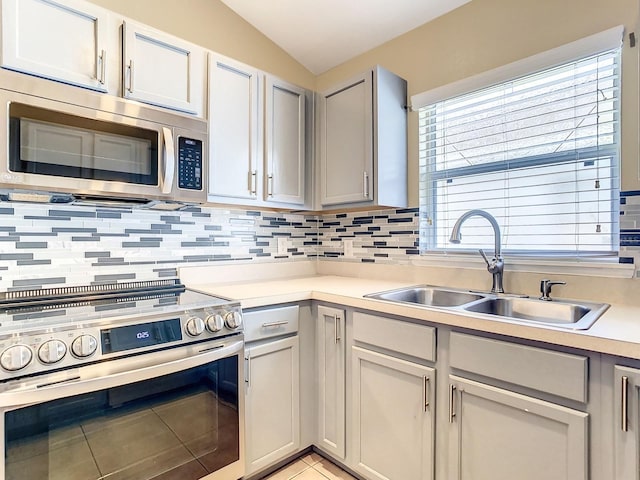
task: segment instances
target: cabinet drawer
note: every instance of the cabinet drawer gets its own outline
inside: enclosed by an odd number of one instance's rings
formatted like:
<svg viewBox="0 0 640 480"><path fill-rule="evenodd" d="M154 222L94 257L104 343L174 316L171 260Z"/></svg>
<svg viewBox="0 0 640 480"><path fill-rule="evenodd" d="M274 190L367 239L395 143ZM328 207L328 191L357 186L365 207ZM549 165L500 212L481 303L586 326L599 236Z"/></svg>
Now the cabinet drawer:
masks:
<svg viewBox="0 0 640 480"><path fill-rule="evenodd" d="M243 313L245 329L244 330L246 342L294 333L298 331L298 312L299 308L296 304L291 306L279 307L248 311Z"/></svg>
<svg viewBox="0 0 640 480"><path fill-rule="evenodd" d="M399 320L376 316L355 311L353 318L353 324L354 340L429 361L435 361L436 357L435 351L436 333L435 328L427 325L421 325Z"/></svg>
<svg viewBox="0 0 640 480"><path fill-rule="evenodd" d="M450 339L450 363L451 367L551 394L585 403L587 402L588 357L558 352L491 339L473 336L452 331Z"/></svg>

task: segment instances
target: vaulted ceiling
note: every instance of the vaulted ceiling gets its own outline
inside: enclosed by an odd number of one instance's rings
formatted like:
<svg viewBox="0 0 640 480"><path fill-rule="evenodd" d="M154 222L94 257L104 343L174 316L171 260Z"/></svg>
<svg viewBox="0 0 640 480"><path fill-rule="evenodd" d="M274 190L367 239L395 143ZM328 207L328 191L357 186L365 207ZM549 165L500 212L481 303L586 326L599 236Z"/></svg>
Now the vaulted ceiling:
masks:
<svg viewBox="0 0 640 480"><path fill-rule="evenodd" d="M268 0L221 0L230 8L264 34L314 74L320 74L352 58L436 18L466 3L471 0Z"/></svg>

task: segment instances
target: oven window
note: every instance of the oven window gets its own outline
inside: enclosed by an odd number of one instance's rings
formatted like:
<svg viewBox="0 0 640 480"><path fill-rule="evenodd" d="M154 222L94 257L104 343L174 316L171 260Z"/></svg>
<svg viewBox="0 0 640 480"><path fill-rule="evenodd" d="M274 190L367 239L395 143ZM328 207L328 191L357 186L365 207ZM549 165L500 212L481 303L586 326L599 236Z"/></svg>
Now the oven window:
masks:
<svg viewBox="0 0 640 480"><path fill-rule="evenodd" d="M12 171L18 172L106 181L116 181L135 184L150 185L158 185L158 132L119 123L89 119L12 102L9 107L10 113L10 133L9 164Z"/></svg>
<svg viewBox="0 0 640 480"><path fill-rule="evenodd" d="M139 480L197 479L239 460L238 371L238 355L199 367L133 384L48 402L5 413L5 475L7 480L58 480L126 479Z"/></svg>

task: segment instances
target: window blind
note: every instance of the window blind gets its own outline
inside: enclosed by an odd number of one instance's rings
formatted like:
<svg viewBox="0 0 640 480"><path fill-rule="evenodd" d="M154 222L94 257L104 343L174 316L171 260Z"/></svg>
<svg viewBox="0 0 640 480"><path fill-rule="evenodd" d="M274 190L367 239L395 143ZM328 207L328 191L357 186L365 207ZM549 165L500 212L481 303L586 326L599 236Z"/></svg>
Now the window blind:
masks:
<svg viewBox="0 0 640 480"><path fill-rule="evenodd" d="M471 217L462 227L462 243L456 245L448 242L454 222L467 210L478 208L491 213L501 227L503 251L536 254L588 255L615 254L618 248L619 182L619 91L620 49L613 49L536 73L419 108L420 201L423 221L420 239L422 252L485 248L493 244L493 231L485 218Z"/></svg>

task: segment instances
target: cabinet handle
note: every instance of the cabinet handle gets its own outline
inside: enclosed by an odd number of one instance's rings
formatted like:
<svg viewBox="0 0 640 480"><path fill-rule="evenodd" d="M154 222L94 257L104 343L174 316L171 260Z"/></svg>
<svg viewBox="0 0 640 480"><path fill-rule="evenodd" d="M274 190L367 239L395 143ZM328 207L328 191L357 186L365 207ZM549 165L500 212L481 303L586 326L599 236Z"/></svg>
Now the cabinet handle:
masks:
<svg viewBox="0 0 640 480"><path fill-rule="evenodd" d="M429 392L430 378L425 375L424 377L423 375L423 392L424 408L424 412L427 412L429 405Z"/></svg>
<svg viewBox="0 0 640 480"><path fill-rule="evenodd" d="M257 171L255 170L249 172L248 181L249 179L249 190L251 195L256 195L257 193Z"/></svg>
<svg viewBox="0 0 640 480"><path fill-rule="evenodd" d="M339 324L340 318L338 315L334 315L334 329L335 341L336 345L340 340L339 329Z"/></svg>
<svg viewBox="0 0 640 480"><path fill-rule="evenodd" d="M267 190L268 188L268 196L271 197L273 196L273 185L274 179L272 174L268 175Z"/></svg>
<svg viewBox="0 0 640 480"><path fill-rule="evenodd" d="M247 385L248 388L250 384L250 357L246 356L244 359L245 365L245 376L244 380Z"/></svg>
<svg viewBox="0 0 640 480"><path fill-rule="evenodd" d="M103 50L101 50L101 55L99 56L100 70L100 74L98 80L103 86L105 84L106 58L106 52L103 48Z"/></svg>
<svg viewBox="0 0 640 480"><path fill-rule="evenodd" d="M279 326L286 325L290 322L286 321L277 321L275 322L263 323L262 326L264 328L275 327Z"/></svg>
<svg viewBox="0 0 640 480"><path fill-rule="evenodd" d="M455 410L455 396L456 386L452 384L450 384L449 401L449 420L452 424L456 415Z"/></svg>
<svg viewBox="0 0 640 480"><path fill-rule="evenodd" d="M621 429L624 433L628 431L628 376L622 376L621 387Z"/></svg>
<svg viewBox="0 0 640 480"><path fill-rule="evenodd" d="M134 62L132 58L129 62L128 68L129 74L129 84L128 91L133 94L134 88Z"/></svg>
<svg viewBox="0 0 640 480"><path fill-rule="evenodd" d="M365 199L369 199L369 176L368 172L364 171L363 174L363 195Z"/></svg>

